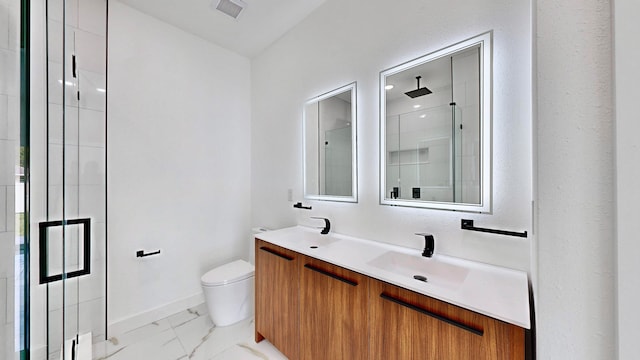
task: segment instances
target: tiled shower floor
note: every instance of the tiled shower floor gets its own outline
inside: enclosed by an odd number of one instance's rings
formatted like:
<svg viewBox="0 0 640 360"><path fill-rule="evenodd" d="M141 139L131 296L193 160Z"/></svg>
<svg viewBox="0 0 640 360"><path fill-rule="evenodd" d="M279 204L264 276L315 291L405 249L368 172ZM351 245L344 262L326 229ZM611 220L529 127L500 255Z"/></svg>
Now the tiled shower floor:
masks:
<svg viewBox="0 0 640 360"><path fill-rule="evenodd" d="M261 359L276 360L287 359L278 350L265 340L257 344L254 340L254 322L252 318L227 327L215 327L208 315L205 304L201 304L158 321L120 335L114 335L109 340L93 345L93 360L176 360L180 359L209 360L250 360Z"/></svg>

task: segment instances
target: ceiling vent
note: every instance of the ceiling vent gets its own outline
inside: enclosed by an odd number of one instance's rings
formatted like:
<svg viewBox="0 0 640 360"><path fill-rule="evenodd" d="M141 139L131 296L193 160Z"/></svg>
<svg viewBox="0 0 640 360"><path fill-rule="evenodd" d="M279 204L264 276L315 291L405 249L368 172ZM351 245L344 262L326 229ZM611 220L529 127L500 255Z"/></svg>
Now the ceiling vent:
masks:
<svg viewBox="0 0 640 360"><path fill-rule="evenodd" d="M214 3L218 1L215 8L223 13L236 19L238 18L240 14L244 9L248 5L242 0L214 0Z"/></svg>

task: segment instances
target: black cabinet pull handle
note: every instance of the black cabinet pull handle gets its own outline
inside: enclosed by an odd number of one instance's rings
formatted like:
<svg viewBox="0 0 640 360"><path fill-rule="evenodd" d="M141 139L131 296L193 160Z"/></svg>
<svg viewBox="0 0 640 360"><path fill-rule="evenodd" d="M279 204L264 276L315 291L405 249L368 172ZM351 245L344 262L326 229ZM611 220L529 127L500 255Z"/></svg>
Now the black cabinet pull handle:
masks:
<svg viewBox="0 0 640 360"><path fill-rule="evenodd" d="M260 247L260 250L264 251L271 254L279 257L288 261L290 261L294 260L293 258L283 255L273 250L266 247Z"/></svg>
<svg viewBox="0 0 640 360"><path fill-rule="evenodd" d="M383 292L379 296L384 299L416 311L455 326L470 332L476 335L483 336L484 331L476 329L466 325L442 316L419 307L405 302L388 295Z"/></svg>
<svg viewBox="0 0 640 360"><path fill-rule="evenodd" d="M348 284L352 286L357 286L358 284L357 283L343 278L339 276L326 271L321 269L316 268L309 264L305 264L304 267L311 270L322 274L330 277Z"/></svg>

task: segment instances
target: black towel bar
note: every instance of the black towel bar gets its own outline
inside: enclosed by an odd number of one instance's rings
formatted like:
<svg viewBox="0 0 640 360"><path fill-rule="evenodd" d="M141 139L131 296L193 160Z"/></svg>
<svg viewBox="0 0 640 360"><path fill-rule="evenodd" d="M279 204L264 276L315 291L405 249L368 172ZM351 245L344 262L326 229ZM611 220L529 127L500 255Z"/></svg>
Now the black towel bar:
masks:
<svg viewBox="0 0 640 360"><path fill-rule="evenodd" d="M462 219L461 222L461 229L482 232L518 237L522 237L526 238L528 236L527 231L519 232L500 230L486 228L474 227L474 220Z"/></svg>
<svg viewBox="0 0 640 360"><path fill-rule="evenodd" d="M156 252L145 253L144 250L139 250L136 252L136 256L139 257L145 257L160 254L161 251L160 250L154 251Z"/></svg>

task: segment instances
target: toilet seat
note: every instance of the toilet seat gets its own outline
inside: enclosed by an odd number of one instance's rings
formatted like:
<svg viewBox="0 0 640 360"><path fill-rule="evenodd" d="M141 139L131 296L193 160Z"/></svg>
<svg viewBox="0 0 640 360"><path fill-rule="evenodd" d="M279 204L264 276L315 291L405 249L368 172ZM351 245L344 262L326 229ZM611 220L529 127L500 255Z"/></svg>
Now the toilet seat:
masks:
<svg viewBox="0 0 640 360"><path fill-rule="evenodd" d="M201 278L201 286L219 286L233 283L241 281L251 277L254 275L254 266L243 260L237 260L215 268L204 274Z"/></svg>

